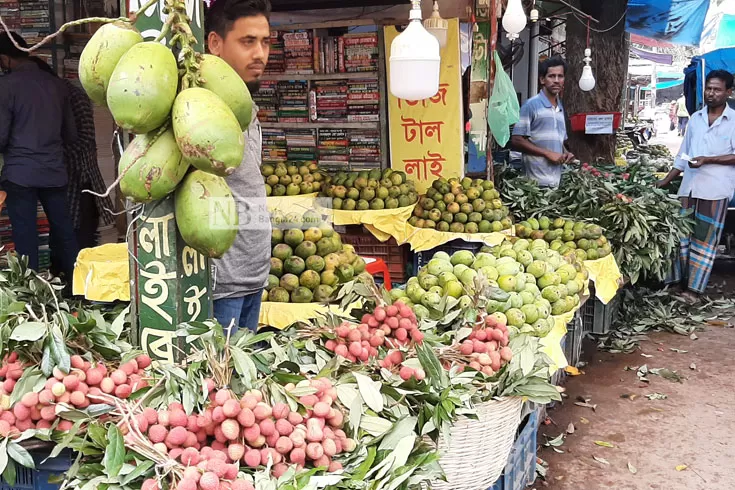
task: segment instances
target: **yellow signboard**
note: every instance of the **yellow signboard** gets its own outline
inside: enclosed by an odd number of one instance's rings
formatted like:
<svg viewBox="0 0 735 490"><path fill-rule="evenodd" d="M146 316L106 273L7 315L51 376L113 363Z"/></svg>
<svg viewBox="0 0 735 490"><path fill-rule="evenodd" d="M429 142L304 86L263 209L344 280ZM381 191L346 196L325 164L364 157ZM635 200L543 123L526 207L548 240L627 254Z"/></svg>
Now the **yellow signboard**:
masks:
<svg viewBox="0 0 735 490"><path fill-rule="evenodd" d="M440 88L436 96L420 101L408 101L389 95L388 101L391 160L391 168L404 171L410 179L414 180L418 191L422 193L438 178L462 177L464 168L464 139L459 31L459 19L450 19L447 45L441 52ZM386 53L389 60L392 42L399 33L394 26L385 26ZM390 77L390 66L388 62L388 76Z"/></svg>

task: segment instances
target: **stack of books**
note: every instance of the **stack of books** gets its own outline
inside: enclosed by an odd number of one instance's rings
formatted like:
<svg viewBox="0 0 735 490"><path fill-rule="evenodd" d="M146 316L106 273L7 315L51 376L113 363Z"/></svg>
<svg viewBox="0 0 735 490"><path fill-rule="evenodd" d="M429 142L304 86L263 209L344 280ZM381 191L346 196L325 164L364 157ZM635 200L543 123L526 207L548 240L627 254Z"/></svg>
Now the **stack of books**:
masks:
<svg viewBox="0 0 735 490"><path fill-rule="evenodd" d="M344 49L343 58L344 70L340 71L351 72L363 72L376 71L378 67L379 56L378 41L377 33L365 33L361 34L350 34L343 36Z"/></svg>
<svg viewBox="0 0 735 490"><path fill-rule="evenodd" d="M308 97L308 85L307 81L294 80L278 82L277 86L278 96L278 121L285 123L305 123L309 121Z"/></svg>
<svg viewBox="0 0 735 490"><path fill-rule="evenodd" d="M376 130L351 130L349 133L349 143L350 155L349 160L351 164L380 164L380 133Z"/></svg>
<svg viewBox="0 0 735 490"><path fill-rule="evenodd" d="M19 31L21 27L20 16L20 5L18 0L0 0L0 17L2 17L5 23L11 31ZM0 32L2 32L2 28L0 26Z"/></svg>
<svg viewBox="0 0 735 490"><path fill-rule="evenodd" d="M262 128L262 157L263 163L275 163L287 161L288 157L286 134L285 130L280 129Z"/></svg>
<svg viewBox="0 0 735 490"><path fill-rule="evenodd" d="M285 52L283 39L280 36L278 31L272 31L270 39L270 52L267 65L266 66L265 73L279 74L284 72L286 64L285 57Z"/></svg>
<svg viewBox="0 0 735 490"><path fill-rule="evenodd" d="M348 101L348 88L344 81L314 81L312 90L313 94L310 109L311 120L319 122L340 122L345 121L347 117Z"/></svg>
<svg viewBox="0 0 735 490"><path fill-rule="evenodd" d="M313 129L288 129L285 133L286 140L288 161L297 161L300 163L309 163L316 162L317 156L316 131Z"/></svg>
<svg viewBox="0 0 735 490"><path fill-rule="evenodd" d="M350 81L348 85L347 106L347 122L375 122L379 121L379 114L380 92L378 80L358 80Z"/></svg>
<svg viewBox="0 0 735 490"><path fill-rule="evenodd" d="M307 31L285 32L283 36L285 59L285 72L295 74L314 74L313 53L311 33Z"/></svg>
<svg viewBox="0 0 735 490"><path fill-rule="evenodd" d="M270 81L262 81L259 91L251 95L258 108L258 119L262 122L278 122L278 108L279 104L278 99L278 82Z"/></svg>
<svg viewBox="0 0 735 490"><path fill-rule="evenodd" d="M320 166L347 166L350 157L348 130L340 129L320 129L318 132L318 162Z"/></svg>
<svg viewBox="0 0 735 490"><path fill-rule="evenodd" d="M49 6L48 2L38 1L22 1L20 4L20 18L21 34L30 46L37 43L50 33L50 27Z"/></svg>

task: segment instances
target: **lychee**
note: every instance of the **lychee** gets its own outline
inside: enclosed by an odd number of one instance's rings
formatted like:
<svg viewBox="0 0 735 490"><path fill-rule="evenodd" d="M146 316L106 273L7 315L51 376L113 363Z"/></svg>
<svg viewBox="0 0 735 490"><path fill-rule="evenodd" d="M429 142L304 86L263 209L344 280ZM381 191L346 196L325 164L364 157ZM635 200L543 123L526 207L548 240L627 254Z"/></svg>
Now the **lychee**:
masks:
<svg viewBox="0 0 735 490"><path fill-rule="evenodd" d="M259 402L253 411L255 416L256 420L263 420L269 418L272 414L272 407L264 403Z"/></svg>
<svg viewBox="0 0 735 490"><path fill-rule="evenodd" d="M135 358L137 365L139 369L144 369L148 368L151 364L152 363L151 359L148 355L142 354Z"/></svg>
<svg viewBox="0 0 735 490"><path fill-rule="evenodd" d="M260 427L260 433L267 437L272 435L276 433L276 428L274 423L272 419L264 419L259 423Z"/></svg>
<svg viewBox="0 0 735 490"><path fill-rule="evenodd" d="M198 490L197 488L197 484L198 483L193 480L186 478L184 478L178 482L177 487L176 485L176 490Z"/></svg>
<svg viewBox="0 0 735 490"><path fill-rule="evenodd" d="M205 472L201 477L198 483L201 490L219 490L220 480L218 476L213 472Z"/></svg>
<svg viewBox="0 0 735 490"><path fill-rule="evenodd" d="M129 384L119 384L115 389L115 396L122 399L126 399L132 394L132 390Z"/></svg>
<svg viewBox="0 0 735 490"><path fill-rule="evenodd" d="M290 435L293 431L293 426L288 420L284 419L278 419L275 424L276 431L282 436L286 436Z"/></svg>
<svg viewBox="0 0 735 490"><path fill-rule="evenodd" d="M251 409L245 407L240 410L237 416L237 420L240 425L245 428L253 426L255 423L255 417Z"/></svg>
<svg viewBox="0 0 735 490"><path fill-rule="evenodd" d="M56 382L53 386L51 390L53 394L57 397L61 396L66 392L66 388L63 383L59 382Z"/></svg>
<svg viewBox="0 0 735 490"><path fill-rule="evenodd" d="M186 427L188 423L188 418L186 414L183 410L172 410L169 414L169 425L172 427Z"/></svg>
<svg viewBox="0 0 735 490"><path fill-rule="evenodd" d="M107 377L106 377L101 380L100 384L100 388L104 393L109 394L113 393L115 389L115 383L111 378ZM55 392L53 393L57 396L60 396L55 394L57 393Z"/></svg>
<svg viewBox="0 0 735 490"><path fill-rule="evenodd" d="M233 441L238 439L240 434L240 427L237 421L231 419L227 419L222 423L221 428L222 432L227 440Z"/></svg>
<svg viewBox="0 0 735 490"><path fill-rule="evenodd" d="M127 380L127 374L123 371L119 369L112 372L109 377L113 380L113 382L117 385L125 384Z"/></svg>
<svg viewBox="0 0 735 490"><path fill-rule="evenodd" d="M243 460L246 465L252 468L255 468L259 466L261 461L261 456L260 451L255 449L251 449L245 453Z"/></svg>
<svg viewBox="0 0 735 490"><path fill-rule="evenodd" d="M216 393L215 397L215 401L217 405L223 406L227 401L231 399L231 393L227 390L220 390Z"/></svg>
<svg viewBox="0 0 735 490"><path fill-rule="evenodd" d="M157 424L150 427L148 431L148 436L150 440L154 443L159 443L163 442L166 438L168 434L167 429L162 425Z"/></svg>
<svg viewBox="0 0 735 490"><path fill-rule="evenodd" d="M24 394L20 402L24 405L29 408L33 407L39 403L39 394L34 392Z"/></svg>
<svg viewBox="0 0 735 490"><path fill-rule="evenodd" d="M245 449L244 445L238 443L234 443L229 445L227 449L227 453L231 461L238 461L243 458L245 453Z"/></svg>

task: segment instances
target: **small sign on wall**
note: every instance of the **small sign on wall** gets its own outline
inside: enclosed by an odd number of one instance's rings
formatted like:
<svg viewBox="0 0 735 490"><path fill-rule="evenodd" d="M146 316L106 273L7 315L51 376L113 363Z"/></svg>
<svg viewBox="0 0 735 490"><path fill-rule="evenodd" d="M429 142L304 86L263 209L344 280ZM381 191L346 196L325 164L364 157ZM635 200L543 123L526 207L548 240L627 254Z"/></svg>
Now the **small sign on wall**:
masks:
<svg viewBox="0 0 735 490"><path fill-rule="evenodd" d="M613 134L613 130L614 114L601 114L599 115L587 115L585 123L585 134Z"/></svg>

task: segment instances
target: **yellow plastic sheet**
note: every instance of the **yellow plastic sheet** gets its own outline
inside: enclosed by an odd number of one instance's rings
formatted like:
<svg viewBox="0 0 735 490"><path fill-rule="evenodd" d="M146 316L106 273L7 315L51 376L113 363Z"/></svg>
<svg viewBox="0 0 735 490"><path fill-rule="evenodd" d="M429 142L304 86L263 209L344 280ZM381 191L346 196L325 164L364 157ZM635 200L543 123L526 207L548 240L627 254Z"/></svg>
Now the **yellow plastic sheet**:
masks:
<svg viewBox="0 0 735 490"><path fill-rule="evenodd" d="M260 309L259 322L262 325L266 325L283 330L300 321L311 320L317 318L320 314L324 314L330 311L335 314L348 316L348 313L340 309L339 305L330 305L328 308L324 305L320 303L305 303L301 304L268 302L263 302ZM360 307L360 302L351 305L350 309Z"/></svg>
<svg viewBox="0 0 735 490"><path fill-rule="evenodd" d="M418 228L406 223L401 238L396 240L400 243L410 243L412 251L420 252L432 249L454 240L459 239L469 242L481 242L489 246L497 246L509 236L500 232L471 234L463 233L442 232L431 229L424 229Z"/></svg>
<svg viewBox="0 0 735 490"><path fill-rule="evenodd" d="M572 311L563 315L553 317L555 325L551 332L541 339L540 342L543 347L543 352L547 354L551 359L553 364L550 368L550 376L558 370L566 367L568 363L561 345L561 341L567 333L567 326L573 319L578 307Z"/></svg>
<svg viewBox="0 0 735 490"><path fill-rule="evenodd" d="M395 233L400 233L405 224L411 216L414 208L414 205L392 209L354 211L336 210L332 210L334 222L334 225L370 225L381 231L385 234L396 237Z"/></svg>
<svg viewBox="0 0 735 490"><path fill-rule="evenodd" d="M118 300L123 301L130 301L130 277L128 251L127 242L117 244L106 244L101 246L80 250L73 276L73 295L82 295L87 299L92 301L109 302Z"/></svg>
<svg viewBox="0 0 735 490"><path fill-rule="evenodd" d="M607 304L614 298L623 282L623 277L614 256L611 254L601 259L584 261L583 264L589 273L590 279L594 282L596 296L603 304Z"/></svg>
<svg viewBox="0 0 735 490"><path fill-rule="evenodd" d="M270 212L274 212L279 211L285 214L293 212L302 213L310 209L313 209L318 201L318 193L311 193L309 194L291 196L270 196L266 198L266 204Z"/></svg>

